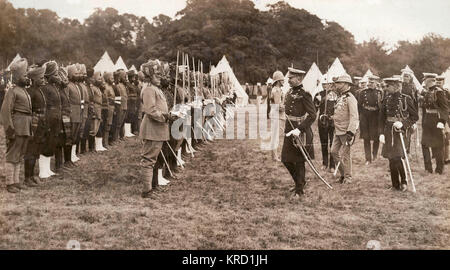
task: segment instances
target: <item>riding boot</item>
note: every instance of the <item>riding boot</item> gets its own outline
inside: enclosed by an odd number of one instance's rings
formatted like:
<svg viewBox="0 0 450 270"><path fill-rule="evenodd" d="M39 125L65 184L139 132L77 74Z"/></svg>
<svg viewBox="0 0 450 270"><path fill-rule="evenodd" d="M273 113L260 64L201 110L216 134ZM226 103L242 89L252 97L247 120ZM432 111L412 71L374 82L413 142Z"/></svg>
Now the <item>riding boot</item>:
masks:
<svg viewBox="0 0 450 270"><path fill-rule="evenodd" d="M93 136L89 135L88 143L89 145L89 152L94 152L95 148L95 136Z"/></svg>

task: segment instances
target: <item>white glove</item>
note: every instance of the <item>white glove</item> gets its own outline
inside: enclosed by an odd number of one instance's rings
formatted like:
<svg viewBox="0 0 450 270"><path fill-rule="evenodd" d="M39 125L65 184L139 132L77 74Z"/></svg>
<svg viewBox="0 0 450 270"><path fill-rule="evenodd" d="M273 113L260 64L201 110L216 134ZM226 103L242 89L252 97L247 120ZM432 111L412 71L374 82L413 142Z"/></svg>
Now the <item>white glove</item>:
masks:
<svg viewBox="0 0 450 270"><path fill-rule="evenodd" d="M443 123L439 122L437 125L437 128L440 129L444 129L445 127Z"/></svg>
<svg viewBox="0 0 450 270"><path fill-rule="evenodd" d="M288 137L292 135L297 136L301 135L300 134L300 130L296 128L296 129L293 130L286 134L286 137Z"/></svg>
<svg viewBox="0 0 450 270"><path fill-rule="evenodd" d="M412 127L412 128L414 131L417 130L417 124L413 124Z"/></svg>
<svg viewBox="0 0 450 270"><path fill-rule="evenodd" d="M397 121L392 125L397 129L401 129L403 126L402 122L398 121Z"/></svg>
<svg viewBox="0 0 450 270"><path fill-rule="evenodd" d="M379 142L383 144L385 144L385 137L382 133L379 137Z"/></svg>

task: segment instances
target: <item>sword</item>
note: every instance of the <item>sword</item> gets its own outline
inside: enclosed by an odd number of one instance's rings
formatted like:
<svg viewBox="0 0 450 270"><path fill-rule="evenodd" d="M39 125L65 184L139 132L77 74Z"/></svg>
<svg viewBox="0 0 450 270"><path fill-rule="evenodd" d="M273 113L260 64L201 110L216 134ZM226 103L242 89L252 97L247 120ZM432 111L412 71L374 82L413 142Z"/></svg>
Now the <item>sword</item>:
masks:
<svg viewBox="0 0 450 270"><path fill-rule="evenodd" d="M301 140L298 136L293 136L294 144L301 152L308 164L315 174L329 189L333 189L333 187L328 183L326 181L319 173L315 167L312 163L309 157L304 148L304 146ZM288 117L287 119L288 121L293 129L294 129L294 127L290 119Z"/></svg>
<svg viewBox="0 0 450 270"><path fill-rule="evenodd" d="M416 190L412 174L410 164L408 158L404 141L402 132L401 134L400 132L399 135L401 140L403 152L405 156L405 160L407 167L408 172L411 182L412 186L412 190L415 194Z"/></svg>

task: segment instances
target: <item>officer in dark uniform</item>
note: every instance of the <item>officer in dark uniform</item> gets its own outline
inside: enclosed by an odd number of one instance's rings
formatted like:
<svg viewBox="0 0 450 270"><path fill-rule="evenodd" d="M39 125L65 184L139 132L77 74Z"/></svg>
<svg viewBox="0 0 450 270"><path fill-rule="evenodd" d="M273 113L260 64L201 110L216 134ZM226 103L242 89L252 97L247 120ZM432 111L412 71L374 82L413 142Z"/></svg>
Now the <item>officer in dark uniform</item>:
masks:
<svg viewBox="0 0 450 270"><path fill-rule="evenodd" d="M450 144L450 129L449 122L447 122L445 126L445 139L444 156L444 160L445 164L449 164L450 162L450 158L449 154L450 150L449 148ZM449 108L449 114L450 112L450 89L445 88L445 80L446 80L445 76L436 76L436 85L442 89L443 89L446 94L448 104Z"/></svg>
<svg viewBox="0 0 450 270"><path fill-rule="evenodd" d="M314 103L319 111L319 117L318 128L321 145L323 165L323 169L329 168L330 172L334 172L335 166L334 160L329 150L331 148L334 135L334 124L332 118L334 111L334 107L337 100L337 94L332 90L333 82L328 81L327 77L324 77L323 86L324 90L316 94L314 99Z"/></svg>
<svg viewBox="0 0 450 270"><path fill-rule="evenodd" d="M399 133L405 133L419 118L417 108L412 98L408 95L401 93L402 82L401 78L387 78L383 80L386 84L386 95L382 103L379 116L380 141L383 145L382 151L382 155L389 160L389 165L393 189L405 191L407 190L406 174L402 159L405 158L402 144Z"/></svg>
<svg viewBox="0 0 450 270"><path fill-rule="evenodd" d="M311 126L316 118L316 110L311 95L303 89L302 81L305 75L304 71L292 68L289 68L289 73L288 73L290 89L285 98L285 106L286 120L285 131L286 135L282 150L281 160L291 175L295 183L295 191L293 198L297 199L304 194L304 187L306 183L305 178L305 158L301 153L299 149L294 145L293 136L306 135L306 149L311 159L314 159L313 136Z"/></svg>
<svg viewBox="0 0 450 270"><path fill-rule="evenodd" d="M87 74L86 66L83 64L78 64L77 66L79 70L79 80L78 84L83 93L82 106L82 120L80 128L80 141L77 146L80 154L84 154L86 151L87 141L89 138L89 133L93 111L92 93L89 87L89 82ZM93 147L94 142L93 137L90 143ZM88 147L91 148L91 146Z"/></svg>
<svg viewBox="0 0 450 270"><path fill-rule="evenodd" d="M361 90L358 97L358 103L360 119L360 133L361 137L364 141L364 147L365 153L366 165L370 164L372 161L376 160L378 152L379 144L379 136L378 119L379 111L383 97L383 92L377 88L377 81L379 77L373 75L368 78L369 80L368 88ZM373 146L371 145L371 141L373 141Z"/></svg>
<svg viewBox="0 0 450 270"><path fill-rule="evenodd" d="M24 157L25 179L24 183L29 186L35 186L41 183L34 175L34 170L36 162L39 158L48 129L48 125L46 123L45 110L46 112L46 101L42 89L45 84L45 80L44 76L45 70L45 66L34 66L28 72L28 76L31 80L32 85L27 90L31 98L33 122L32 123L32 136L28 142L27 149Z"/></svg>
<svg viewBox="0 0 450 270"><path fill-rule="evenodd" d="M444 166L444 145L445 135L444 133L445 125L448 121L449 112L448 111L448 104L446 94L443 89L436 86L436 80L437 74L428 73L424 73L425 90L421 93L422 97L422 105L421 105L423 114L422 131L422 148L425 166L425 168L429 173L433 173L430 150L431 147L433 156L436 160L436 166L435 173L443 174Z"/></svg>

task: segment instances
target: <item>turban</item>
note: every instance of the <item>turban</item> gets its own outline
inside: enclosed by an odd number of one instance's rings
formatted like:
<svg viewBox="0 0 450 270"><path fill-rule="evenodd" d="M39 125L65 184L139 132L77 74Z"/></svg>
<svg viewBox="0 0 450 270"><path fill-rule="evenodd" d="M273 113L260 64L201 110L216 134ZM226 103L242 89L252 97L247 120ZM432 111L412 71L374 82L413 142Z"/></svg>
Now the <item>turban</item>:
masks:
<svg viewBox="0 0 450 270"><path fill-rule="evenodd" d="M141 71L139 71L138 74L138 79L142 81L145 79L145 76L143 72Z"/></svg>
<svg viewBox="0 0 450 270"><path fill-rule="evenodd" d="M109 77L109 79L113 79L113 73L109 72L105 72L104 74L104 78L106 81Z"/></svg>
<svg viewBox="0 0 450 270"><path fill-rule="evenodd" d="M160 68L160 62L157 60L149 60L148 62L141 65L141 70L144 74L145 75L150 77L151 76Z"/></svg>
<svg viewBox="0 0 450 270"><path fill-rule="evenodd" d="M28 71L28 76L31 80L35 81L38 80L44 76L46 70L45 66L37 67L39 66L34 66L29 68L31 69Z"/></svg>
<svg viewBox="0 0 450 270"><path fill-rule="evenodd" d="M95 81L99 81L102 80L102 76L101 72L97 71L98 72L94 72L93 77L93 78Z"/></svg>
<svg viewBox="0 0 450 270"><path fill-rule="evenodd" d="M79 67L80 76L81 75L87 75L87 73L86 66L84 64L80 64Z"/></svg>
<svg viewBox="0 0 450 270"><path fill-rule="evenodd" d="M64 84L68 84L69 83L68 80L66 68L61 68L60 70L59 68L58 75L60 76L61 80Z"/></svg>
<svg viewBox="0 0 450 270"><path fill-rule="evenodd" d="M27 69L28 65L27 60L24 58L21 59L17 61L12 64L10 69L12 74L13 78L17 78L16 79L21 77L27 73Z"/></svg>
<svg viewBox="0 0 450 270"><path fill-rule="evenodd" d="M50 61L45 64L46 67L45 76L51 76L57 73L58 69L58 66L56 62L54 61Z"/></svg>
<svg viewBox="0 0 450 270"><path fill-rule="evenodd" d="M71 65L67 67L68 76L71 77L78 75L78 71L75 65Z"/></svg>
<svg viewBox="0 0 450 270"><path fill-rule="evenodd" d="M92 77L94 74L94 69L92 67L88 67L90 68L87 68L87 72L86 73L88 77Z"/></svg>

